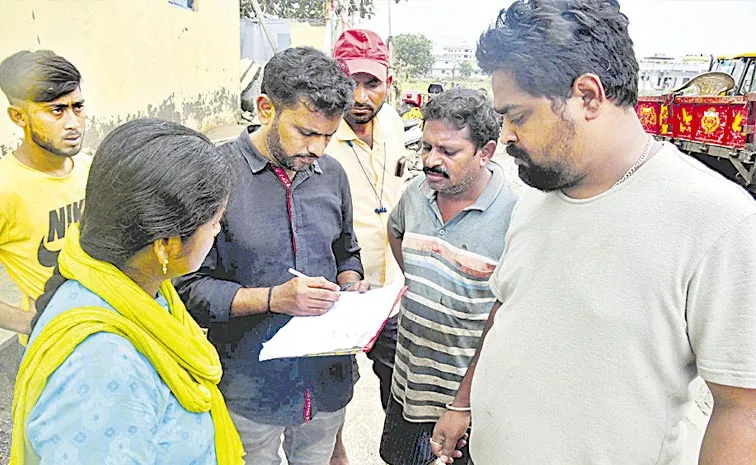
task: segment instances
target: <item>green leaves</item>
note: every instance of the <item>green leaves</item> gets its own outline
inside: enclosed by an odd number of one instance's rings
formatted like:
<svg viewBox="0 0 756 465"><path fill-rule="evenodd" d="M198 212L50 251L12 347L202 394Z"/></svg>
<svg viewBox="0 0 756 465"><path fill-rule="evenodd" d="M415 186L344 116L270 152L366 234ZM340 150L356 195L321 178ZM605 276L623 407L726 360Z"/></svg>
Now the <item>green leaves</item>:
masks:
<svg viewBox="0 0 756 465"><path fill-rule="evenodd" d="M468 79L472 76L474 68L470 61L463 61L459 66L457 70L459 72L459 76L463 79Z"/></svg>
<svg viewBox="0 0 756 465"><path fill-rule="evenodd" d="M272 16L281 18L307 20L318 19L324 19L326 16L326 0L258 0L263 12ZM346 8L348 15L357 14L362 18L369 18L373 16L375 12L374 7L375 2L380 0L333 0L334 8ZM240 16L253 18L255 15L251 0L240 0ZM402 0L390 0L398 3Z"/></svg>
<svg viewBox="0 0 756 465"><path fill-rule="evenodd" d="M421 34L401 34L394 37L392 41L393 52L393 56L396 66L411 76L420 76L429 74L435 61L432 54L433 42Z"/></svg>

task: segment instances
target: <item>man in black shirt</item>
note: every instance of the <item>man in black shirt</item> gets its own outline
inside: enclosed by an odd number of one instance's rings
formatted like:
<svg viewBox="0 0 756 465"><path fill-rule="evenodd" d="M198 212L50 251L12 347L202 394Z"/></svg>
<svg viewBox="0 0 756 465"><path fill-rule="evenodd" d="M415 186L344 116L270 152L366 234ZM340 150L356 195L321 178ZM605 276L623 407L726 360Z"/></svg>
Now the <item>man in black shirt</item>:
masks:
<svg viewBox="0 0 756 465"><path fill-rule="evenodd" d="M326 312L337 298L340 286L356 292L367 290L352 221L351 196L346 174L338 162L323 153L352 97L353 85L333 60L312 48L291 48L274 56L265 68L260 95L256 101L261 126L252 126L237 139L218 148L233 159L240 179L230 197L220 234L199 272L181 280L178 289L196 319L210 328L209 336L221 354L225 374L220 386L244 444L248 462L264 465L280 464L277 453L284 434L284 451L290 463L327 465L347 403L351 400L355 378L352 356L314 357L259 361L260 346L295 315L317 315ZM289 267L311 277L294 277L289 272Z"/></svg>

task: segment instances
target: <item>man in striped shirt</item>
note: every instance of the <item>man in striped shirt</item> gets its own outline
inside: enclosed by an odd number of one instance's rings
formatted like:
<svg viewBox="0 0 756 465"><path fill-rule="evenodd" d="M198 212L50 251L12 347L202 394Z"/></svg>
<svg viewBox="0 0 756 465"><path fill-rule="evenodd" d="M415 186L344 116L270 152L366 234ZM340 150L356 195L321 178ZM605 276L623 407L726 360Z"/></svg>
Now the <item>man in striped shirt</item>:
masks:
<svg viewBox="0 0 756 465"><path fill-rule="evenodd" d="M381 458L391 465L425 465L435 460L429 442L436 421L449 407L472 358L495 298L489 288L488 280L504 250L505 235L516 199L507 186L501 167L492 161L500 131L499 121L492 104L482 92L468 89L452 89L439 95L424 108L425 122L422 145L424 173L411 183L390 216L388 224L389 238L393 253L404 273L409 290L402 300L391 399L388 407L380 449Z"/></svg>

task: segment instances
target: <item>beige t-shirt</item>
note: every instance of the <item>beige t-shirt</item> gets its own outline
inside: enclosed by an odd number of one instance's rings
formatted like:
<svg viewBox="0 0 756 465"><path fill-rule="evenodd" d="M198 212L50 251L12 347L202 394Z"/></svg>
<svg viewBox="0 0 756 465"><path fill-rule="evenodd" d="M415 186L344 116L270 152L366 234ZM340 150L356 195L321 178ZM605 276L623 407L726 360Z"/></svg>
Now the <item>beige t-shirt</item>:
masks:
<svg viewBox="0 0 756 465"><path fill-rule="evenodd" d="M476 465L679 465L686 434L683 420L693 402L689 386L697 374L709 382L756 389L756 203L740 188L668 144L623 184L589 200L573 200L562 194L529 191L522 196L512 218L504 254L489 283L502 305L484 344L473 382L471 453Z"/></svg>
<svg viewBox="0 0 756 465"><path fill-rule="evenodd" d="M353 226L358 240L365 279L375 286L381 286L401 276L401 271L395 261L389 245L387 233L387 223L389 214L401 197L407 173L402 176L395 176L397 161L406 154L403 142L403 123L395 110L385 104L374 120L374 140L372 148L359 139L343 118L340 125L326 149L326 153L340 162L348 176L353 206ZM381 205L386 208L386 212L378 214L374 210Z"/></svg>

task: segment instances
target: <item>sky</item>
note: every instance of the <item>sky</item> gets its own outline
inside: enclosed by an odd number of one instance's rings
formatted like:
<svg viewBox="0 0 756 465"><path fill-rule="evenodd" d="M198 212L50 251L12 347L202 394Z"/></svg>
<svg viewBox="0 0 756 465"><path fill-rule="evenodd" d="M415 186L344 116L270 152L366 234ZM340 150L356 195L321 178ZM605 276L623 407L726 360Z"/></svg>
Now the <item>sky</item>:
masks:
<svg viewBox="0 0 756 465"><path fill-rule="evenodd" d="M756 0L620 0L621 9L630 19L630 34L635 44L636 54L640 58L658 53L670 56L678 56L686 54L727 55L756 51ZM421 33L439 45L474 44L482 31L492 23L500 9L511 4L513 0L402 0L399 4L391 3L391 35L406 33ZM360 26L375 30L383 37L388 36L388 2L394 0L375 0L376 14L372 19L361 22Z"/></svg>

